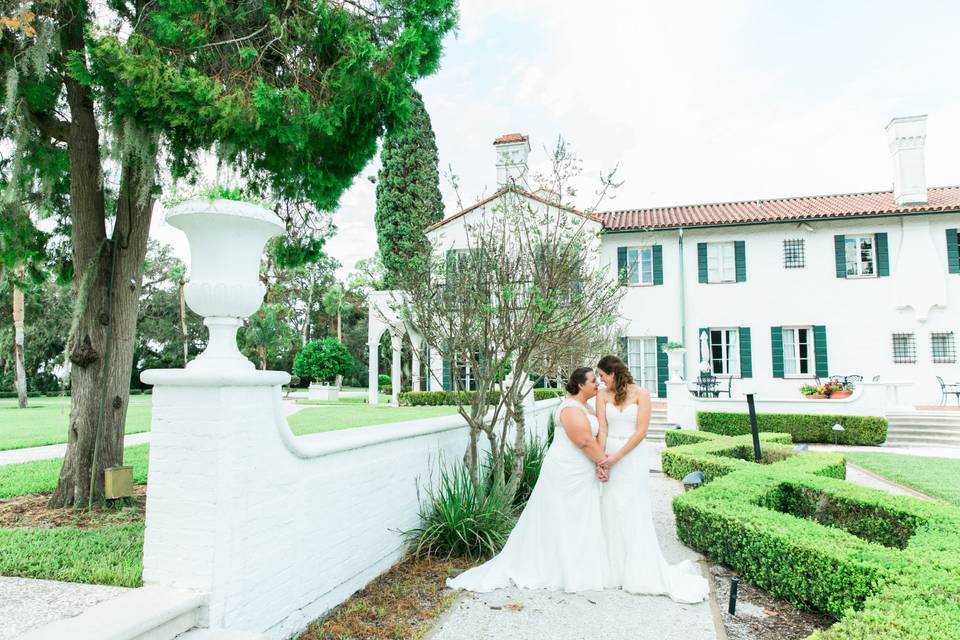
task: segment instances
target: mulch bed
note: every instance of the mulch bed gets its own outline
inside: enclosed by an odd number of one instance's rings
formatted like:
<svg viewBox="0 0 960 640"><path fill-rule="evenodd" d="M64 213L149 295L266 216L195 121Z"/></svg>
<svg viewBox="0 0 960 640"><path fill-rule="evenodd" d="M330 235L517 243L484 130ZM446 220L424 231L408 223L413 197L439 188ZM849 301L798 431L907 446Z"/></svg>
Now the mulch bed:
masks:
<svg viewBox="0 0 960 640"><path fill-rule="evenodd" d="M297 640L411 640L419 638L432 629L437 617L450 606L459 594L445 588L445 579L465 569L468 563L462 560L406 559L337 607L324 619L313 624Z"/></svg>
<svg viewBox="0 0 960 640"><path fill-rule="evenodd" d="M763 590L748 583L744 579L739 580L736 613L732 617L728 612L730 585L730 578L737 574L729 569L719 565L710 565L710 571L713 578L717 601L729 640L801 640L806 638L818 629L826 629L836 621L828 614L800 610L785 601L776 599Z"/></svg>
<svg viewBox="0 0 960 640"><path fill-rule="evenodd" d="M8 499L0 500L0 528L53 528L62 527L95 528L113 525L144 522L147 486L135 484L132 499L119 501L115 504L104 506L95 506L92 510L68 508L64 509L48 509L47 504L51 493L31 494Z"/></svg>

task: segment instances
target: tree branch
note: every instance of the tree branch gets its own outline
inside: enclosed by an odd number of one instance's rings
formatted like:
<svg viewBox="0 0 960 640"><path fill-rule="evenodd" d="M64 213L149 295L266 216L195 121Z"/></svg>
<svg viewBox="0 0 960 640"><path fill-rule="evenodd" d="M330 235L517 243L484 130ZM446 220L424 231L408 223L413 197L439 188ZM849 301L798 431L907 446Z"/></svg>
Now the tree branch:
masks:
<svg viewBox="0 0 960 640"><path fill-rule="evenodd" d="M31 120L44 136L62 142L67 143L69 136L69 123L58 119L44 113L29 112Z"/></svg>

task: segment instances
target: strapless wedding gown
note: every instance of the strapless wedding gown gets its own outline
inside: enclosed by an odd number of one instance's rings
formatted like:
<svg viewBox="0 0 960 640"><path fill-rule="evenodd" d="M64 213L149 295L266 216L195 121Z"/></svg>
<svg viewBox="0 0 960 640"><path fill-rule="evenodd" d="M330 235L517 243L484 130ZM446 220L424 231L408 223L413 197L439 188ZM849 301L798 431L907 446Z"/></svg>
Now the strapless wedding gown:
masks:
<svg viewBox="0 0 960 640"><path fill-rule="evenodd" d="M639 594L665 594L680 603L700 603L709 593L708 583L695 564L688 560L676 565L668 564L660 549L653 521L649 484L648 447L645 439L611 469L609 481L603 485L601 504L609 565L605 586ZM636 431L638 406L632 403L622 411L611 403L606 403L607 431L606 454L616 453Z"/></svg>
<svg viewBox="0 0 960 640"><path fill-rule="evenodd" d="M559 420L559 411L572 406L588 416L594 436L598 431L597 419L579 402L568 398L561 403L556 411L556 428L552 444L545 455L540 474L526 506L501 552L483 565L468 570L447 582L449 587L477 592L487 592L500 588L514 586L523 588L560 590L570 592L604 589L607 562L601 521L600 484L595 475L595 465L567 436Z"/></svg>

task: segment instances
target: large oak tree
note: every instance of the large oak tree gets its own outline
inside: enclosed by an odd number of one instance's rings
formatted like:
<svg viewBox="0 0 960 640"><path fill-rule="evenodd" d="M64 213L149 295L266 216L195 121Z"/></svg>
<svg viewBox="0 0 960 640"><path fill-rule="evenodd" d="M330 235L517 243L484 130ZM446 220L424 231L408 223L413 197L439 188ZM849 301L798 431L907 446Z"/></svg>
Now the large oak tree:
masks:
<svg viewBox="0 0 960 640"><path fill-rule="evenodd" d="M438 68L443 36L456 25L455 0L39 0L20 2L0 0L0 69L5 79L0 152L13 151L2 159L4 251L17 252L17 241L34 246L40 236L22 210L53 218L67 238L76 301L67 347L72 365L72 400L67 453L51 506L79 505L102 496L102 468L120 463L142 271L159 175L188 180L199 172L198 153L212 148L242 176L248 195L274 198L295 239L281 254L287 260L304 259L316 246L305 233L317 211L335 209L339 196L376 152L377 138L408 115L411 83Z"/></svg>

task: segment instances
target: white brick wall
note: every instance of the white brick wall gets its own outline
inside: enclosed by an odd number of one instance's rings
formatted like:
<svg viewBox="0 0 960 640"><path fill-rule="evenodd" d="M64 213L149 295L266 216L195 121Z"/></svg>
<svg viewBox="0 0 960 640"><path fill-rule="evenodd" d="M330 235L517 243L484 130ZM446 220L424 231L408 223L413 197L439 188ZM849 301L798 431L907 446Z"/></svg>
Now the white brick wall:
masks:
<svg viewBox="0 0 960 640"><path fill-rule="evenodd" d="M251 372L228 387L180 385L165 371L167 382L155 386L144 562L144 582L208 592L210 627L265 632L272 638L288 638L394 564L402 555L402 540L398 532L417 525L418 498L415 482L428 483L439 459L456 460L464 453L469 431L458 416L292 438L280 411L280 389ZM542 433L556 400L538 403L531 427Z"/></svg>

